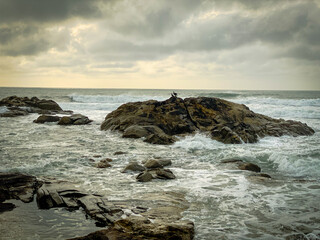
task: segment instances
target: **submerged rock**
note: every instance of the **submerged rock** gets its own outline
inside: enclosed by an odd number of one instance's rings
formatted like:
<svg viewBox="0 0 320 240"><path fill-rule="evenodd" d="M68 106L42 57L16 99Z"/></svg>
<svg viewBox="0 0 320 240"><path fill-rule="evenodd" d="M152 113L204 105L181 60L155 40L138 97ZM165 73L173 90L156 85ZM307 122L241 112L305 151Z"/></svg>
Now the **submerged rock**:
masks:
<svg viewBox="0 0 320 240"><path fill-rule="evenodd" d="M151 100L143 102L133 102L124 104L114 111L108 114L101 126L101 130L110 130L123 132L123 137L140 138L144 137L146 142L157 144L173 144L177 139L173 136L194 133L197 131L206 132L215 140L225 143L233 144L246 143L255 143L260 138L267 136L276 136L289 135L294 136L315 134L312 128L300 122L290 120L286 121L282 119L274 119L261 114L254 113L249 108L244 105L230 102L222 99L204 97L180 99L172 96L169 100L159 101Z"/></svg>
<svg viewBox="0 0 320 240"><path fill-rule="evenodd" d="M3 98L0 102L0 106L6 106L8 111L1 113L0 112L0 117L13 117L17 116L26 115L30 113L48 114L61 113L70 113L70 111L63 111L61 107L54 101L53 100L39 99L37 97L27 98L29 97L25 97L9 96L11 97Z"/></svg>
<svg viewBox="0 0 320 240"><path fill-rule="evenodd" d="M95 165L97 168L108 168L113 166L108 162L110 162L112 161L112 159L107 158L105 159L104 159L99 162Z"/></svg>
<svg viewBox="0 0 320 240"><path fill-rule="evenodd" d="M257 165L249 162L245 162L239 159L225 159L221 161L221 164L227 165L234 169L237 169L250 171L257 172L261 172L261 168Z"/></svg>
<svg viewBox="0 0 320 240"><path fill-rule="evenodd" d="M238 167L240 170L244 170L256 172L261 172L261 168L257 165L252 163L240 163L238 166Z"/></svg>

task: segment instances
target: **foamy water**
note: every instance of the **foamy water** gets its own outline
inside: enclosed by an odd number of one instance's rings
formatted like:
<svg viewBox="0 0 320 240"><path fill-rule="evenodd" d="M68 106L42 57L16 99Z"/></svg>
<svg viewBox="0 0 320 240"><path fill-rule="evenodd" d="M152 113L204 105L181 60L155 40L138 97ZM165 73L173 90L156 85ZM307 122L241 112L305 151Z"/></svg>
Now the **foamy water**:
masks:
<svg viewBox="0 0 320 240"><path fill-rule="evenodd" d="M282 239L291 234L300 233L311 239L319 239L320 213L320 205L318 200L320 196L320 92L260 92L222 91L177 91L180 97L214 96L245 104L252 110L272 117L304 121L316 131L315 135L296 137L284 136L279 138L267 137L254 144L226 145L213 140L204 134L197 134L182 138L172 146L161 146L144 143L141 139L123 139L119 133L100 131L100 125L107 114L126 102L141 101L152 99L163 100L169 97L172 90L113 90L69 89L5 89L1 88L0 93L1 98L9 95L34 96L56 100L62 108L84 114L95 121L90 125L80 126L58 126L52 123L40 125L31 122L38 116L36 114L10 119L0 118L1 131L0 146L0 171L18 171L39 176L48 176L75 182L93 192L105 193L110 199L129 199L141 193L154 191L158 192L170 190L185 193L192 206L184 213L184 218L195 222L196 239ZM130 161L143 161L154 157L158 157L172 160L173 164L170 168L178 178L171 181L162 181L158 180L142 184L135 181L135 174L124 174L119 172ZM219 163L225 158L238 158L260 165L262 171L274 177L270 181L258 182L251 179L248 172L227 168ZM113 160L111 169L96 169L89 160L95 155L102 155L101 159L109 156ZM57 235L66 236L66 226L70 226L70 232L74 231L73 225L68 223L74 222L74 217L67 215L63 229L56 223L52 223ZM128 154L113 156L115 151L124 151ZM51 236L42 236L47 239Z"/></svg>

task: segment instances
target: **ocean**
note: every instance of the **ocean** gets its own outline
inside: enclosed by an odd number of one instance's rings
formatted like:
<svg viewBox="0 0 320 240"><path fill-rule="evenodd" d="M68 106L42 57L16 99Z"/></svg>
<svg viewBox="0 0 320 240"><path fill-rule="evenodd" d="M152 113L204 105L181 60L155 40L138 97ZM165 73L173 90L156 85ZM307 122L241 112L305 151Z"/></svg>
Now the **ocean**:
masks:
<svg viewBox="0 0 320 240"><path fill-rule="evenodd" d="M283 239L294 234L301 234L307 239L320 239L320 91L253 91L175 90L179 97L217 97L246 105L255 112L267 115L271 117L295 120L306 123L315 130L315 135L294 137L288 136L264 138L253 144L226 145L213 140L204 134L198 134L182 137L172 145L167 146L147 144L140 139L123 139L118 132L101 131L100 126L106 115L124 103L151 99L162 100L169 98L173 90L105 89L59 89L25 88L0 88L0 99L13 95L53 99L65 110L69 110L86 115L94 121L89 125L75 126L59 126L55 124L36 124L32 122L39 115L35 114L13 118L0 118L0 171L9 172L20 172L42 177L71 181L93 193L98 192L104 194L110 199L130 199L140 193L170 191L185 193L190 206L184 213L184 218L195 222L196 239ZM0 220L9 222L0 226L0 239L64 239L78 235L85 235L100 228L96 227L91 219L86 219L81 210L70 212L61 209L37 210L35 203L23 204L16 202L19 206L11 212L0 214ZM156 181L141 183L135 181L135 174L124 174L120 172L129 161L141 162L155 157L171 159L173 164L170 168L178 178L170 181ZM254 181L249 176L251 172L228 169L220 163L222 159L237 158L259 165L264 173L271 175L272 179L268 181ZM96 169L89 160L95 155L112 158L112 169ZM123 155L113 155L118 151L128 152Z"/></svg>

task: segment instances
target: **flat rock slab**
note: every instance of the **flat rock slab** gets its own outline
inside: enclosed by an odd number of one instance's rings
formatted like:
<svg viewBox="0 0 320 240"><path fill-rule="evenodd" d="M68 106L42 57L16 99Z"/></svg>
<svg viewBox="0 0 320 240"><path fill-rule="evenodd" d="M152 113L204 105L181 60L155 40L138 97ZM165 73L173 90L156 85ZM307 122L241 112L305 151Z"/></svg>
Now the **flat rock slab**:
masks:
<svg viewBox="0 0 320 240"><path fill-rule="evenodd" d="M299 136L304 135L306 136L314 134L314 130L302 123L297 121L278 119L274 119L264 115L255 113L246 106L221 99L204 97L182 99L173 96L169 99L164 101L151 100L143 102L133 102L124 104L114 111L108 114L101 126L101 130L106 130L119 131L123 133L123 137L130 138L144 138L146 142L156 144L172 144L178 139L174 136L194 133L197 131L209 133L212 139L228 144L251 143L255 143L260 138L267 136L273 136L278 137L284 135Z"/></svg>

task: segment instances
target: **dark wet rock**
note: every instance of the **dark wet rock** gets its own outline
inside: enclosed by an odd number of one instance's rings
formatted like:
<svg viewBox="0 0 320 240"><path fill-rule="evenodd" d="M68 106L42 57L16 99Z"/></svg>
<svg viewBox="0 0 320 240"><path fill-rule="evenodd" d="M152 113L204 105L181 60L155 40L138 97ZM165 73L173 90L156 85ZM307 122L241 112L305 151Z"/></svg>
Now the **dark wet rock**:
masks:
<svg viewBox="0 0 320 240"><path fill-rule="evenodd" d="M17 116L26 115L30 113L48 114L59 113L70 113L70 111L63 111L59 105L54 101L53 100L39 99L37 97L27 98L29 97L25 97L9 96L11 97L3 98L0 102L0 106L6 106L8 109L8 111L0 114L0 117L13 117Z"/></svg>
<svg viewBox="0 0 320 240"><path fill-rule="evenodd" d="M70 116L63 116L58 123L60 125L83 125L88 124L92 122L88 117L80 114L74 114Z"/></svg>
<svg viewBox="0 0 320 240"><path fill-rule="evenodd" d="M148 160L147 160L144 165L145 167L149 169L156 168L161 168L163 167L158 160L152 159Z"/></svg>
<svg viewBox="0 0 320 240"><path fill-rule="evenodd" d="M141 165L136 162L131 162L120 172L125 173L129 171L138 172L142 172L146 170L146 168L145 167Z"/></svg>
<svg viewBox="0 0 320 240"><path fill-rule="evenodd" d="M167 134L162 134L158 135L154 134L151 134L145 138L144 142L146 142L154 144L165 145L169 145L175 142L176 141L174 137L166 135Z"/></svg>
<svg viewBox="0 0 320 240"><path fill-rule="evenodd" d="M107 240L124 240L128 239L143 240L162 240L166 239L189 240L193 239L194 235L194 224L189 221L181 221L178 223L171 223L161 222L153 223L149 220L144 218L134 217L128 217L130 218L122 219L117 221L109 228L105 230L101 230L90 234L84 237L74 238L72 239L77 240L92 240L96 239Z"/></svg>
<svg viewBox="0 0 320 240"><path fill-rule="evenodd" d="M99 158L103 156L100 155L93 155L94 158Z"/></svg>
<svg viewBox="0 0 320 240"><path fill-rule="evenodd" d="M112 159L107 158L105 159L104 159L99 162L95 165L97 168L108 168L113 166L108 162L110 162L112 161Z"/></svg>
<svg viewBox="0 0 320 240"><path fill-rule="evenodd" d="M61 117L57 116L47 115L43 115L39 116L36 120L32 121L35 123L40 123L53 122L57 122L59 121Z"/></svg>
<svg viewBox="0 0 320 240"><path fill-rule="evenodd" d="M245 162L240 159L223 159L225 160L221 160L221 164L224 165L226 165L234 169L237 169L250 171L257 172L261 172L261 168L257 165L249 162Z"/></svg>
<svg viewBox="0 0 320 240"><path fill-rule="evenodd" d="M260 138L267 136L276 136L289 135L293 136L308 135L314 134L313 130L305 124L295 121L279 119L275 119L259 114L253 112L245 105L233 103L222 99L203 97L182 99L176 97L172 97L164 101L160 101L151 100L143 102L136 102L124 104L117 109L106 116L105 120L101 125L102 130L110 130L123 132L123 137L144 138L146 142L156 144L172 144L178 139L173 136L194 133L198 131L209 133L212 139L225 143L231 144L248 143L255 143Z"/></svg>
<svg viewBox="0 0 320 240"><path fill-rule="evenodd" d="M122 155L127 154L127 152L119 151L118 151L113 154L115 155Z"/></svg>
<svg viewBox="0 0 320 240"><path fill-rule="evenodd" d="M240 163L238 166L238 167L240 170L244 170L256 172L261 172L261 168L257 165L252 163Z"/></svg>
<svg viewBox="0 0 320 240"><path fill-rule="evenodd" d="M18 173L0 173L0 202L2 202L9 199L15 199L20 200L24 202L29 202L33 201L34 195L37 189L41 183L36 178L36 177L24 174Z"/></svg>
<svg viewBox="0 0 320 240"><path fill-rule="evenodd" d="M12 211L16 206L12 203L0 203L0 213L8 211Z"/></svg>
<svg viewBox="0 0 320 240"><path fill-rule="evenodd" d="M152 174L147 171L145 171L141 173L136 177L137 181L142 182L147 182L152 181L153 177Z"/></svg>
<svg viewBox="0 0 320 240"><path fill-rule="evenodd" d="M157 169L156 172L156 178L161 179L174 179L176 178L172 171L168 169Z"/></svg>

